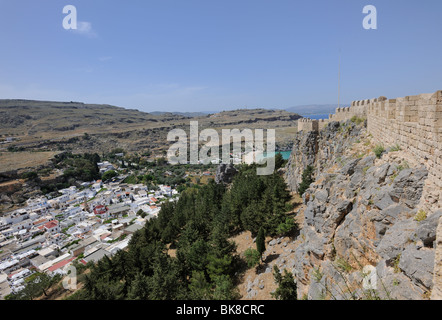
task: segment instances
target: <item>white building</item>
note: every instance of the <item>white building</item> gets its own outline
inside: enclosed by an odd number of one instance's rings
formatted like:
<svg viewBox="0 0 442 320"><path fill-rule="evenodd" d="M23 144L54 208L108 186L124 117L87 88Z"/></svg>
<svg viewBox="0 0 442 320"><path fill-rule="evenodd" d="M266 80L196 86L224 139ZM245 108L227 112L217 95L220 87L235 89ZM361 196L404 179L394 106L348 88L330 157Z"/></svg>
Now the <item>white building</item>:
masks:
<svg viewBox="0 0 442 320"><path fill-rule="evenodd" d="M6 238L10 237L11 235L12 237L13 232L14 232L12 228L7 228L9 229L3 229L1 232L2 235Z"/></svg>
<svg viewBox="0 0 442 320"><path fill-rule="evenodd" d="M33 223L31 219L28 219L21 221L12 225L11 227L14 233L15 232L22 230L29 230L33 227Z"/></svg>
<svg viewBox="0 0 442 320"><path fill-rule="evenodd" d="M4 223L12 225L18 223L22 221L30 218L30 216L27 210L23 209L19 209L15 211L1 218L1 219Z"/></svg>
<svg viewBox="0 0 442 320"><path fill-rule="evenodd" d="M160 191L161 191L161 195L168 196L166 197L171 197L172 195L172 190L170 186L163 185L159 185Z"/></svg>
<svg viewBox="0 0 442 320"><path fill-rule="evenodd" d="M48 233L46 239L46 244L47 246L56 245L60 246L62 243L64 239L64 236L60 233L52 234Z"/></svg>
<svg viewBox="0 0 442 320"><path fill-rule="evenodd" d="M41 213L47 211L47 210L50 206L50 205L47 198L43 196L41 197L28 199L26 202L28 207L29 211Z"/></svg>
<svg viewBox="0 0 442 320"><path fill-rule="evenodd" d="M71 186L71 187L60 190L58 191L62 194L65 195L69 195L69 196L74 194L78 191L77 190L76 186Z"/></svg>
<svg viewBox="0 0 442 320"><path fill-rule="evenodd" d="M100 181L95 183L93 183L91 188L96 191L99 191L102 187L102 182Z"/></svg>
<svg viewBox="0 0 442 320"><path fill-rule="evenodd" d="M76 225L78 231L82 234L86 233L92 230L93 223L86 221L84 221Z"/></svg>
<svg viewBox="0 0 442 320"><path fill-rule="evenodd" d="M62 214L63 212L64 217L69 217L79 213L83 211L83 209L79 206L70 206L64 210L63 210Z"/></svg>
<svg viewBox="0 0 442 320"><path fill-rule="evenodd" d="M70 200L70 195L68 194L64 194L60 196L51 200L49 200L49 202L53 208L59 207L63 207L67 204L65 203Z"/></svg>

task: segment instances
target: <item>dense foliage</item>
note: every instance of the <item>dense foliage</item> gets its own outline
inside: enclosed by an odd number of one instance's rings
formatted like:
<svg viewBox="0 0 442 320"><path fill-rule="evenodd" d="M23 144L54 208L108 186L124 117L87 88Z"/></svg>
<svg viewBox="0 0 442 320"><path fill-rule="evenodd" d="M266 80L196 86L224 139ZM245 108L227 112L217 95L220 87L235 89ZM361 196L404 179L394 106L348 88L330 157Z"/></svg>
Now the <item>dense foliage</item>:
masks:
<svg viewBox="0 0 442 320"><path fill-rule="evenodd" d="M298 193L302 196L305 192L313 182L312 173L313 175L314 167L312 166L307 166L307 167L303 172L302 176L302 180L298 188Z"/></svg>
<svg viewBox="0 0 442 320"><path fill-rule="evenodd" d="M275 298L279 300L297 300L297 285L294 278L293 274L285 269L282 275L279 269L275 264L274 268L273 273L275 281L279 287L271 295Z"/></svg>
<svg viewBox="0 0 442 320"><path fill-rule="evenodd" d="M75 179L77 181L92 181L100 178L99 170L97 164L100 160L99 154L90 154L74 155L69 153L65 153L56 157L58 162L56 167L64 168L64 172L63 177L67 180L71 178Z"/></svg>
<svg viewBox="0 0 442 320"><path fill-rule="evenodd" d="M57 179L57 183L45 184L41 184L41 191L45 194L52 192L56 192L61 189L63 189L76 184L80 181L92 181L101 178L97 164L100 160L100 156L97 154L74 154L67 152L65 152L55 156L53 160L55 168L63 170L63 175Z"/></svg>
<svg viewBox="0 0 442 320"><path fill-rule="evenodd" d="M212 179L207 185L188 188L181 195L179 201L164 203L157 218L147 221L145 227L134 234L126 251L120 251L111 258L105 257L96 264L85 278L85 287L75 295L76 299L193 299L234 299L239 297L236 289L237 273L243 262L236 254L236 245L228 239L237 232L248 230L256 235L261 227L261 233L269 235L277 233L278 227L286 221L286 203L290 197L283 179L278 175L256 176L256 166L244 166L235 178L229 191L225 186L216 184Z"/></svg>
<svg viewBox="0 0 442 320"><path fill-rule="evenodd" d="M25 278L24 289L16 293L12 293L4 298L7 300L32 300L39 297L43 295L47 296L47 290L53 285L57 283L62 279L60 275L51 276L45 273L36 272L32 275L26 279Z"/></svg>

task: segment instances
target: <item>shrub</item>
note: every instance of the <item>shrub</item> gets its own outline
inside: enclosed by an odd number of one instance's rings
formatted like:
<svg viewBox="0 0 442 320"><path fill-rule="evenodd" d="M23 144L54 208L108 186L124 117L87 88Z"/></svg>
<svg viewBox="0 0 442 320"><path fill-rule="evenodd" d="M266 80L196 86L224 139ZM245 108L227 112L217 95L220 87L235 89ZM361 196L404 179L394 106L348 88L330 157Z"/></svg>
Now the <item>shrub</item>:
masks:
<svg viewBox="0 0 442 320"><path fill-rule="evenodd" d="M390 152L394 152L399 151L401 150L401 146L400 148L399 144L396 143L394 146L390 147Z"/></svg>
<svg viewBox="0 0 442 320"><path fill-rule="evenodd" d="M260 261L261 257L260 253L257 250L249 248L245 251L244 255L249 268L252 268L258 265Z"/></svg>
<svg viewBox="0 0 442 320"><path fill-rule="evenodd" d="M336 263L335 261L337 267L343 271L349 273L353 269L351 265L345 260L341 258L337 258Z"/></svg>
<svg viewBox="0 0 442 320"><path fill-rule="evenodd" d="M280 236L284 236L288 235L294 231L297 227L296 223L293 218L289 217L288 216L284 222L278 225L277 230L277 234Z"/></svg>
<svg viewBox="0 0 442 320"><path fill-rule="evenodd" d="M114 170L110 170L106 172L105 172L102 177L103 182L104 181L107 181L118 175Z"/></svg>
<svg viewBox="0 0 442 320"><path fill-rule="evenodd" d="M373 151L378 159L379 158L380 158L383 153L384 153L385 149L383 146L384 145L377 145L373 150Z"/></svg>
<svg viewBox="0 0 442 320"><path fill-rule="evenodd" d="M29 180L33 180L37 178L38 176L38 174L36 172L32 171L31 172L27 172L23 174L22 175L22 179Z"/></svg>
<svg viewBox="0 0 442 320"><path fill-rule="evenodd" d="M407 161L403 161L402 164L401 164L397 167L398 171L401 171L405 169L409 169L410 167Z"/></svg>
<svg viewBox="0 0 442 320"><path fill-rule="evenodd" d="M352 122L358 125L359 124L363 123L365 120L364 118L360 118L356 116L354 116L350 119L351 121Z"/></svg>
<svg viewBox="0 0 442 320"><path fill-rule="evenodd" d="M414 220L419 222L425 220L427 217L427 215L425 211L421 209L421 211L420 209L414 218Z"/></svg>

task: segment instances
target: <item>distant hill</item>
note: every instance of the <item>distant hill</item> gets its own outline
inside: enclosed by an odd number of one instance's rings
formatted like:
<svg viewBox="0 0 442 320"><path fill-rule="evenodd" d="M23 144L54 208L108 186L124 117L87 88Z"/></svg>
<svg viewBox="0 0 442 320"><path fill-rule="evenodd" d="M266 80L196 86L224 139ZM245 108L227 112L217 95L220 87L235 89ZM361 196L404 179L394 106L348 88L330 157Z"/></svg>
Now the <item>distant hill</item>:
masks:
<svg viewBox="0 0 442 320"><path fill-rule="evenodd" d="M155 112L150 112L150 114L155 115L163 115L168 114L173 115L177 115L185 117L192 118L196 117L205 116L213 113L215 112L171 112L153 111Z"/></svg>
<svg viewBox="0 0 442 320"><path fill-rule="evenodd" d="M0 124L1 133L13 135L31 135L49 132L54 136L61 134L77 132L84 133L106 132L123 129L129 126L144 126L148 123L155 123L174 120L184 119L185 117L171 114L154 115L136 110L123 108L109 105L90 104L86 104L79 102L60 102L44 101L22 100L0 100L0 117L2 120Z"/></svg>
<svg viewBox="0 0 442 320"><path fill-rule="evenodd" d="M157 154L162 155L168 147L167 134L172 129L183 129L188 133L190 121L198 121L200 130L207 128L212 128L220 132L224 128L277 129L277 145L284 148L290 148L293 137L297 130L297 120L302 116L283 110L255 109L244 109L227 111L211 114L203 112L187 113L156 112L148 113L137 110L108 105L92 104L87 104L80 102L66 102L19 100L0 100L0 150L23 151L42 151L107 152L116 148L122 148L130 152Z"/></svg>
<svg viewBox="0 0 442 320"><path fill-rule="evenodd" d="M283 110L300 114L304 116L309 115L322 114L326 114L335 113L335 109L339 106L336 104L324 104L320 105L316 104L311 104L313 105L302 105L286 108ZM341 104L341 108L343 106L348 106L348 104Z"/></svg>

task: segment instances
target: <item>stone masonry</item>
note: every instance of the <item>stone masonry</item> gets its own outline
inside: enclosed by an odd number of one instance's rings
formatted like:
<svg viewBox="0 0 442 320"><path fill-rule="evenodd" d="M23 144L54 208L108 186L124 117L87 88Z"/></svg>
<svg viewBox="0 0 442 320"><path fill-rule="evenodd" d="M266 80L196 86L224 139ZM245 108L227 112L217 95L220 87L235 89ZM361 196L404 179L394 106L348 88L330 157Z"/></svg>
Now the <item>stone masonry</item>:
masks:
<svg viewBox="0 0 442 320"><path fill-rule="evenodd" d="M317 131L322 129L327 125L329 121L328 119L314 120L307 118L302 118L298 120L298 131L306 131L304 132L313 131Z"/></svg>
<svg viewBox="0 0 442 320"><path fill-rule="evenodd" d="M367 119L367 130L379 144L383 144L385 148L397 145L410 154L417 161L428 167L429 175L428 179L438 188L442 188L442 89L432 94L423 94L393 99L382 97L367 100L353 101L350 107L337 108L335 114L330 115L329 119L321 122L317 120L305 119L298 120L298 131L317 131L322 129L328 122L348 120L355 116Z"/></svg>
<svg viewBox="0 0 442 320"><path fill-rule="evenodd" d="M442 90L432 93L409 96L393 99L382 97L367 100L353 101L350 107L337 108L335 114L331 115L324 123L349 120L356 116L367 120L367 133L371 135L376 143L382 145L385 149L398 146L416 163L424 165L428 173L425 183L431 194L431 198L436 199L436 209L440 209L442 200ZM431 299L442 299L442 218L438 222L434 263L434 286ZM302 119L298 124L298 131L320 131L322 126L309 119ZM425 192L422 198L426 198Z"/></svg>

